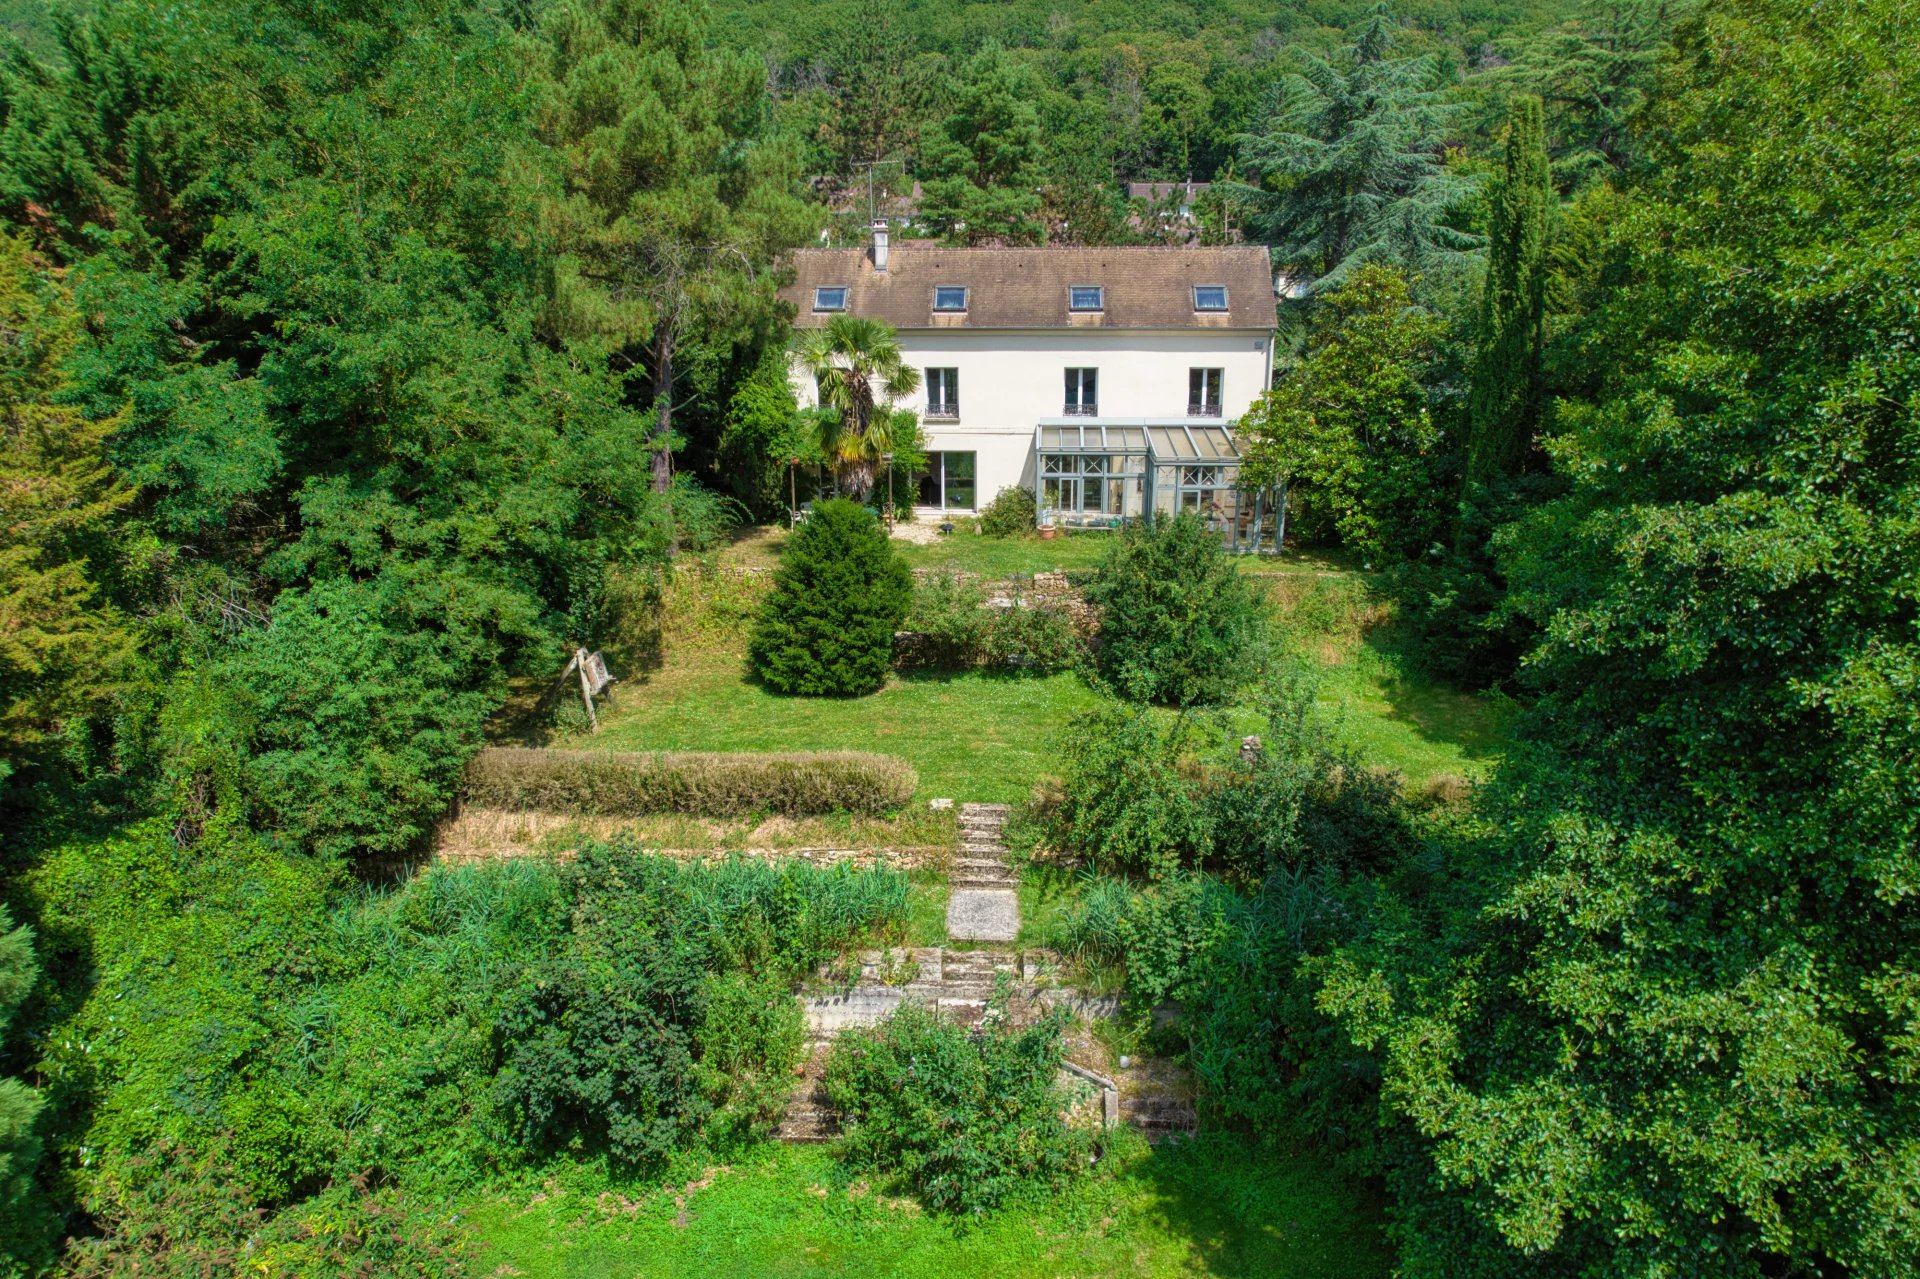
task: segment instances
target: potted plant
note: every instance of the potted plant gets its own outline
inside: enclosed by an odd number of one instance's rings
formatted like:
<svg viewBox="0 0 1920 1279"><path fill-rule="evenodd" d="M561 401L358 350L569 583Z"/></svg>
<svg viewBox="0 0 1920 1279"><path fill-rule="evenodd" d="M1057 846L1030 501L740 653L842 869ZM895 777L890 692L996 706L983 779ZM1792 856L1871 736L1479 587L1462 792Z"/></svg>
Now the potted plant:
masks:
<svg viewBox="0 0 1920 1279"><path fill-rule="evenodd" d="M1056 532L1053 507L1042 508L1036 522L1036 526L1039 537L1043 540L1051 540L1056 536Z"/></svg>

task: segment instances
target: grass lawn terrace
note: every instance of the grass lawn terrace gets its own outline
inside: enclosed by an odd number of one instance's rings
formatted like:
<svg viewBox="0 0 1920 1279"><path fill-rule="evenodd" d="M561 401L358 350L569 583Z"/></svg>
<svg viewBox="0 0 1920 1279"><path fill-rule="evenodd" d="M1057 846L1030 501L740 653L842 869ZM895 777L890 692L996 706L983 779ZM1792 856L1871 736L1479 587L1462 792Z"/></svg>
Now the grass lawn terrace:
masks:
<svg viewBox="0 0 1920 1279"><path fill-rule="evenodd" d="M572 744L612 750L813 751L869 750L905 758L920 774L920 798L943 796L974 802L1024 801L1037 777L1050 770L1060 734L1070 716L1095 704L1095 697L1080 678L1068 673L1038 679L982 674L895 677L880 692L862 698L806 698L777 695L749 681L740 649L731 646L671 653L664 667L644 679L621 686L599 736Z"/></svg>
<svg viewBox="0 0 1920 1279"><path fill-rule="evenodd" d="M1036 678L1005 674L897 673L878 693L856 699L776 695L748 678L744 652L751 593L731 600L727 619L679 632L665 641L659 668L630 673L616 686L599 734L558 744L604 750L797 751L866 750L902 757L920 774L919 800L940 796L975 802L1022 802L1042 776L1059 772L1059 752L1069 719L1096 704L1095 692L1075 673ZM1392 629L1364 577L1324 555L1239 559L1273 605L1283 653L1311 674L1334 735L1369 762L1398 768L1414 788L1442 776L1476 777L1500 751L1508 710L1498 701L1421 678L1387 641ZM958 535L932 545L902 545L902 553L918 567L945 566L998 578L1060 567L1092 567L1105 543L1103 534L1079 534L1047 541ZM720 555L718 582L775 564L785 530L759 528L740 537ZM698 575L688 578L691 600L707 599ZM1249 709L1241 731L1259 731ZM730 580L769 581L758 572Z"/></svg>
<svg viewBox="0 0 1920 1279"><path fill-rule="evenodd" d="M550 1180L541 1192L499 1196L463 1205L461 1213L479 1246L475 1278L514 1274L529 1279L965 1279L1165 1279L1212 1276L1269 1279L1370 1279L1388 1274L1388 1256L1372 1196L1313 1157L1257 1154L1228 1139L1211 1139L1116 1156L1121 1165L1050 1201L1004 1208L978 1221L953 1223L841 1173L829 1147L760 1149L738 1165L690 1170L662 1189L570 1190Z"/></svg>

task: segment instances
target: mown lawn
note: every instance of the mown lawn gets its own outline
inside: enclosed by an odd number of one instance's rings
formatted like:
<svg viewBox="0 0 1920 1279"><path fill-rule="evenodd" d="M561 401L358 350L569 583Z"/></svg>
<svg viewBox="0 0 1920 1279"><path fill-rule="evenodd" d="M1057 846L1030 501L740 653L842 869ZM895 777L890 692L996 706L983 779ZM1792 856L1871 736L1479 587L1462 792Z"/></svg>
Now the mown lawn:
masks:
<svg viewBox="0 0 1920 1279"><path fill-rule="evenodd" d="M657 668L632 672L617 687L598 734L556 744L614 750L872 750L906 758L920 774L920 799L944 795L961 801L1016 802L1026 799L1040 776L1058 772L1061 741L1070 717L1095 705L1097 696L1076 674L1031 678L1002 674L901 674L872 696L851 699L786 697L772 693L748 679L744 657L746 622L757 594L736 595L739 578L720 574L687 581L694 596L676 597L678 628L665 640ZM1412 789L1446 776L1476 777L1500 750L1508 709L1498 700L1452 689L1418 676L1391 646L1390 610L1370 592L1362 576L1324 556L1291 556L1241 562L1273 604L1282 659L1312 674L1318 700L1336 737L1371 763L1401 770ZM948 565L994 576L1072 562L1045 558L1057 548L1102 537L1087 533L1050 542L958 535L946 544L902 548L918 564L944 555ZM737 567L771 559L784 532L760 529L722 554L722 563ZM1241 732L1258 732L1257 715L1247 710L1236 716Z"/></svg>
<svg viewBox="0 0 1920 1279"><path fill-rule="evenodd" d="M608 1194L549 1183L538 1193L483 1199L461 1209L480 1246L474 1279L508 1274L533 1279L761 1279L767 1277L874 1279L1104 1279L1224 1276L1272 1279L1370 1279L1388 1274L1389 1260L1373 1197L1314 1157L1255 1154L1234 1140L1214 1139L1148 1152L1134 1144L1114 1161L1122 1165L1053 1200L962 1223L927 1216L913 1203L843 1181L829 1148L766 1148L743 1165L702 1171L690 1181L647 1193Z"/></svg>
<svg viewBox="0 0 1920 1279"><path fill-rule="evenodd" d="M796 698L772 693L748 680L740 647L716 641L711 648L670 649L662 669L621 686L597 736L565 744L613 750L870 750L903 757L919 771L921 798L944 796L972 802L1015 802L1026 798L1036 778L1048 770L1061 730L1072 715L1093 705L1096 697L1076 675L1033 678L975 674L946 677L913 676L892 680L882 691L863 698Z"/></svg>
<svg viewBox="0 0 1920 1279"><path fill-rule="evenodd" d="M1052 571L1090 570L1096 566L1115 535L1104 531L1063 533L1048 541L1032 536L1017 538L995 538L969 533L958 533L923 544L896 538L896 546L914 569L947 569L998 578ZM741 531L717 557L722 564L740 567L770 568L776 565L788 531L778 527L760 527ZM1244 572L1262 574L1345 572L1351 567L1339 556L1317 551L1292 551L1282 556L1241 556L1235 561Z"/></svg>

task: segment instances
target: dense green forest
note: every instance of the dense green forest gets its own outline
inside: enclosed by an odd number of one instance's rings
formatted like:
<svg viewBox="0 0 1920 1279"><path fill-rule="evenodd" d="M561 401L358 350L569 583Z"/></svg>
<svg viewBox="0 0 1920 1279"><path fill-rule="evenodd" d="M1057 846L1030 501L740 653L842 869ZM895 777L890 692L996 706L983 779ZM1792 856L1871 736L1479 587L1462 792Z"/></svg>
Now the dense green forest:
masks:
<svg viewBox="0 0 1920 1279"><path fill-rule="evenodd" d="M865 190L922 190L911 233L959 243L1138 243L1185 238L1124 181L1211 181L1194 235L1264 244L1289 278L1284 367L1238 428L1251 479L1287 491L1291 541L1364 572L1421 672L1512 704L1513 736L1484 784L1428 795L1323 734L1285 664L1285 626L1190 521L1117 537L1086 590L1111 639L1090 654L1060 614L1018 611L988 628L962 586L916 587L866 513L835 502L782 566L753 651L771 690L860 694L887 680L902 617L1016 688L1072 668L1092 691L1017 824L1087 872L1056 941L1090 968L1122 972L1133 1012L1170 1001L1207 1122L1258 1147L1313 1151L1376 1195L1407 1276L1908 1276L1920 1251L1920 183L1920 13L1908 0L1327 4L902 2L108 0L7 8L0 114L0 1275L471 1274L477 1241L450 1203L572 1176L618 1194L754 1151L772 1132L802 1035L793 987L856 945L912 935L912 884L900 870L663 858L626 836L583 840L566 861L427 864L474 754L586 645L640 669L679 579L741 524L785 514L790 457L826 462L852 420L798 412L788 385L782 256L866 221ZM861 1175L899 1175L930 1212L993 1213L1099 1174L1051 1108L1052 1034L969 1036L903 1018L836 1065L832 1086L871 1116L854 1145ZM948 1110L957 1139L931 1151L889 1106ZM1236 712L1259 717L1264 754L1238 752ZM844 639L827 678L807 626Z"/></svg>

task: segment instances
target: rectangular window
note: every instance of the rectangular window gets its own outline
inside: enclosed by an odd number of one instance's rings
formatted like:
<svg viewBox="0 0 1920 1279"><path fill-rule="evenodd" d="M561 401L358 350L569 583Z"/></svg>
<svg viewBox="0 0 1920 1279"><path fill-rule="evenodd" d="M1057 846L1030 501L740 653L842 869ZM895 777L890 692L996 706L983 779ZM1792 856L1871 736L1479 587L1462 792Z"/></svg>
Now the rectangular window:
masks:
<svg viewBox="0 0 1920 1279"><path fill-rule="evenodd" d="M819 312L837 312L846 310L848 289L844 286L816 287L814 294L814 311Z"/></svg>
<svg viewBox="0 0 1920 1279"><path fill-rule="evenodd" d="M1077 285L1069 288L1069 310L1074 311L1103 311L1104 295L1103 286Z"/></svg>
<svg viewBox="0 0 1920 1279"><path fill-rule="evenodd" d="M959 414L957 391L957 368L927 368L925 374L927 397L927 416L931 418L957 418Z"/></svg>
<svg viewBox="0 0 1920 1279"><path fill-rule="evenodd" d="M1218 417L1222 415L1222 398L1223 370L1216 368L1194 368L1190 370L1188 416Z"/></svg>
<svg viewBox="0 0 1920 1279"><path fill-rule="evenodd" d="M975 479L976 453L970 452L944 452L940 454L943 470L944 508L971 510L976 507L976 484Z"/></svg>
<svg viewBox="0 0 1920 1279"><path fill-rule="evenodd" d="M967 310L967 289L963 286L936 286L934 293L934 311L958 312Z"/></svg>
<svg viewBox="0 0 1920 1279"><path fill-rule="evenodd" d="M1070 416L1092 416L1097 414L1097 370L1092 368L1067 368L1065 372L1065 397L1064 414Z"/></svg>
<svg viewBox="0 0 1920 1279"><path fill-rule="evenodd" d="M1227 287L1220 285L1198 285L1193 288L1194 307L1195 311L1228 311L1228 296Z"/></svg>
<svg viewBox="0 0 1920 1279"><path fill-rule="evenodd" d="M969 452L931 452L927 454L927 470L920 478L918 500L919 506L945 510L974 510L976 502L976 453Z"/></svg>

